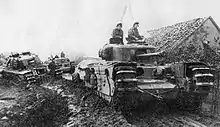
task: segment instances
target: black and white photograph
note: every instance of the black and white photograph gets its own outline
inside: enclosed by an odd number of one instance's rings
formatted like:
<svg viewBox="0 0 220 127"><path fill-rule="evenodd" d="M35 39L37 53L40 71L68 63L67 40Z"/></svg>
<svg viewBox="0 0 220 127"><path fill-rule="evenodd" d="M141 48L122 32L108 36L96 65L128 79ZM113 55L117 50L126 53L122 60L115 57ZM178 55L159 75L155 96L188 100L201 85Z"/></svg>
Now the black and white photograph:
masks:
<svg viewBox="0 0 220 127"><path fill-rule="evenodd" d="M0 0L0 127L220 127L220 13L220 0Z"/></svg>

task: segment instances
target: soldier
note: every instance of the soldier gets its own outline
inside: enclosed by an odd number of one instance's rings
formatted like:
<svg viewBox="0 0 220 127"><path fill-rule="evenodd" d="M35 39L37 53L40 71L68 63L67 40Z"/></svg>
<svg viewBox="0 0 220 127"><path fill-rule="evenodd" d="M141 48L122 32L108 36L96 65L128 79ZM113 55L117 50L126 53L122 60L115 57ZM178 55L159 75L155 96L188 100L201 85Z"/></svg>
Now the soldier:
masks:
<svg viewBox="0 0 220 127"><path fill-rule="evenodd" d="M95 69L93 68L91 68L90 71L90 75L89 80L91 81L89 81L92 86L90 92L82 97L81 100L80 104L81 106L85 105L85 102L84 102L87 98L93 94L95 94L95 89L96 91L98 87L97 86L97 77L95 73Z"/></svg>
<svg viewBox="0 0 220 127"><path fill-rule="evenodd" d="M56 54L54 58L59 58L58 54L57 56Z"/></svg>
<svg viewBox="0 0 220 127"><path fill-rule="evenodd" d="M75 67L73 63L70 63L70 72L72 75L75 71Z"/></svg>
<svg viewBox="0 0 220 127"><path fill-rule="evenodd" d="M117 27L113 30L112 35L112 37L110 41L110 43L124 44L123 43L123 36L122 23L119 23L115 26Z"/></svg>
<svg viewBox="0 0 220 127"><path fill-rule="evenodd" d="M53 60L49 63L48 67L50 70L50 72L49 73L53 76L55 76L56 65L54 61L54 59L51 59Z"/></svg>
<svg viewBox="0 0 220 127"><path fill-rule="evenodd" d="M62 51L60 56L61 58L65 58L65 55L63 51Z"/></svg>
<svg viewBox="0 0 220 127"><path fill-rule="evenodd" d="M97 76L96 76L94 68L91 68L90 82L91 86L92 84L92 89L95 90L97 90Z"/></svg>
<svg viewBox="0 0 220 127"><path fill-rule="evenodd" d="M112 34L112 38L123 38L123 32L122 27L122 23L119 23L115 26L117 27L113 30Z"/></svg>
<svg viewBox="0 0 220 127"><path fill-rule="evenodd" d="M131 41L135 41L133 42L137 41L140 41L144 39L144 36L141 36L139 33L138 29L137 29L139 26L139 22L135 22L133 25L133 27L129 29L128 34L128 40Z"/></svg>

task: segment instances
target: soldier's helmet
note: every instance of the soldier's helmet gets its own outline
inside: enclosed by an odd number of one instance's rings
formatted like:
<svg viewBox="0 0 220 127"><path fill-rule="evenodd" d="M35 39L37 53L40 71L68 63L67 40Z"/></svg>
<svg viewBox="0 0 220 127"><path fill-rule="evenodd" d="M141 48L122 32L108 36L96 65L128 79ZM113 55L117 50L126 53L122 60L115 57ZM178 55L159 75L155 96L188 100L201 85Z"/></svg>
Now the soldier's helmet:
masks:
<svg viewBox="0 0 220 127"><path fill-rule="evenodd" d="M137 24L138 26L139 24L139 22L135 21L133 24L133 26Z"/></svg>
<svg viewBox="0 0 220 127"><path fill-rule="evenodd" d="M122 23L120 22L118 22L116 26L116 27L121 26L122 28Z"/></svg>
<svg viewBox="0 0 220 127"><path fill-rule="evenodd" d="M95 73L95 69L93 68L91 68L90 71L91 73Z"/></svg>

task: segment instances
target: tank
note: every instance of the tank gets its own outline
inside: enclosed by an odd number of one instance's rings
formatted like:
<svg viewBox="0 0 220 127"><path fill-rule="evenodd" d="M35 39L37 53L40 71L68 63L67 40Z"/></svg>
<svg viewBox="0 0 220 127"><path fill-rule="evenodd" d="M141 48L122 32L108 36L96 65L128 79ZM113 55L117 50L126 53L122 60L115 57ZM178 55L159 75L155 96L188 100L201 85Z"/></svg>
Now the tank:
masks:
<svg viewBox="0 0 220 127"><path fill-rule="evenodd" d="M156 47L150 45L142 44L134 44L132 43L123 45L119 44L106 44L103 48L99 50L99 56L101 60L97 59L89 60L84 60L77 65L75 72L72 76L73 81L77 83L83 81L84 86L95 92L96 94L117 107L124 107L121 109L131 109L136 108L140 105L145 104L153 100L168 101L176 98L179 91L178 87L171 78L171 74L162 78L157 78L160 77L152 74L156 69L160 69L162 67L163 73L167 67L168 68L170 66L160 65L155 65L154 62L155 58L150 58L162 54L155 52ZM91 78L95 73L97 81L97 86L93 84L95 79ZM144 58L149 57L149 60ZM147 56L141 56L145 54ZM165 73L162 75L166 75Z"/></svg>
<svg viewBox="0 0 220 127"><path fill-rule="evenodd" d="M137 87L142 97L141 98L143 102L145 102L153 100L157 100L170 101L175 100L178 95L179 91L179 87L178 86L175 82L174 75L169 71L170 65L165 65L163 62L163 52L155 52L156 49L157 48L151 45L140 43L131 43L129 44L122 45L114 44L107 44L99 51L99 55L103 60L112 61L125 61L123 62L129 61L136 62L137 66L137 70L136 70L138 74L137 79Z"/></svg>
<svg viewBox="0 0 220 127"><path fill-rule="evenodd" d="M59 70L65 73L66 72L70 72L71 68L71 64L69 59L67 58L62 57L60 58L55 58L54 61L55 63L58 68L58 70Z"/></svg>
<svg viewBox="0 0 220 127"><path fill-rule="evenodd" d="M55 57L48 61L47 62L49 74L55 77L61 78L64 73L73 73L75 69L75 61L70 61L69 58L62 57L58 58L60 57Z"/></svg>
<svg viewBox="0 0 220 127"><path fill-rule="evenodd" d="M7 58L7 62L4 65L2 69L2 74L3 78L13 81L16 84L24 83L25 84L39 83L41 82L43 77L45 76L47 72L47 68L45 64L44 66L41 61L38 56L38 55L28 52L23 52L21 53L15 53L11 55Z"/></svg>
<svg viewBox="0 0 220 127"><path fill-rule="evenodd" d="M213 84L214 80L213 76L210 72L210 68L206 64L197 62L168 63L164 64L164 58L165 53L163 51L159 52L156 52L156 47L149 45L145 43L131 43L127 44L119 43L112 43L110 38L110 43L103 46L99 51L99 56L102 60L95 59L82 61L76 68L76 73L74 73L72 79L76 82L83 81L86 88L94 88L93 82L90 78L91 74L91 70L94 70L97 77L97 89L95 89L95 93L109 102L115 104L123 104L123 106L136 107L139 105L146 104L156 100L160 101L167 102L167 104L175 105L180 100L180 104L185 103L185 104L192 100L192 105L197 108L201 103L201 99L207 96Z"/></svg>

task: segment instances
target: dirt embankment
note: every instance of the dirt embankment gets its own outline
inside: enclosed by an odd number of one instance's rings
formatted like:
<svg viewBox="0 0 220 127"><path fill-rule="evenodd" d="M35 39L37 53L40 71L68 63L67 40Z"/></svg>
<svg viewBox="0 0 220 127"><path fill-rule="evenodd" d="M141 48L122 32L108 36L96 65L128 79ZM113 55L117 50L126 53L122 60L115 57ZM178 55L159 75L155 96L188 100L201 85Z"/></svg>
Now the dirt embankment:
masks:
<svg viewBox="0 0 220 127"><path fill-rule="evenodd" d="M3 100L5 100L1 102L0 109L0 125L5 126L11 127L15 126L17 127L21 127L40 126L38 127L45 126L49 127L56 126L60 126L67 122L68 107L67 106L67 100L60 95L53 91L42 87L33 85L30 89L25 89L24 87L20 86L16 86L4 81L5 80L1 80L0 87L1 94L0 101L2 97Z"/></svg>

